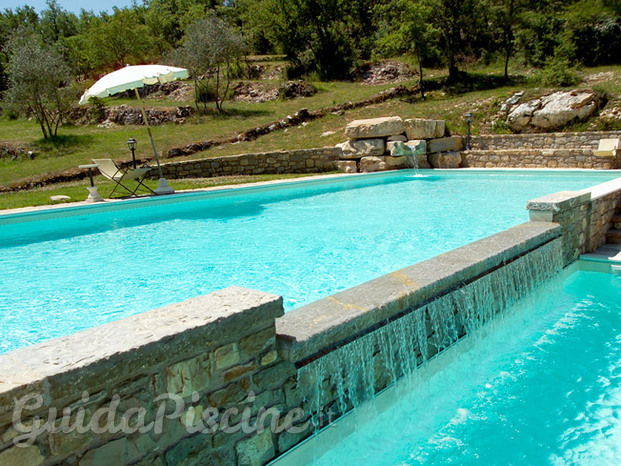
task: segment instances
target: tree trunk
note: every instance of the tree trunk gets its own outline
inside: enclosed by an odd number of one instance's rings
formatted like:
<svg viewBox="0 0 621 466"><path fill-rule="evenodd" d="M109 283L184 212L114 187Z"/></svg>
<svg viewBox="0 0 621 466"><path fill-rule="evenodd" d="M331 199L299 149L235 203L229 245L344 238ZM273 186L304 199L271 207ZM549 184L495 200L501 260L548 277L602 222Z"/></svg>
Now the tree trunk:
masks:
<svg viewBox="0 0 621 466"><path fill-rule="evenodd" d="M419 66L419 82L421 97L421 99L425 99L424 89L423 76L423 67L421 54L417 54L417 58Z"/></svg>

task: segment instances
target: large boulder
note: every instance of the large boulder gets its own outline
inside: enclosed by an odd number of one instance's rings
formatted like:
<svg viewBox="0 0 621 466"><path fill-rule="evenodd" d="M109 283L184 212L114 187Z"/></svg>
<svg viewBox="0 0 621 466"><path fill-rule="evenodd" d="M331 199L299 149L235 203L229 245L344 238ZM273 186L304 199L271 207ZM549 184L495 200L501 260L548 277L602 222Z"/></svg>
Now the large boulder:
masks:
<svg viewBox="0 0 621 466"><path fill-rule="evenodd" d="M399 169L403 169L412 168L413 164L411 157L403 156L386 156L385 159L386 168L390 170Z"/></svg>
<svg viewBox="0 0 621 466"><path fill-rule="evenodd" d="M356 173L357 171L357 166L356 161L352 160L340 160L335 162L336 169L344 173Z"/></svg>
<svg viewBox="0 0 621 466"><path fill-rule="evenodd" d="M385 170L387 169L387 165L384 157L367 156L369 157L362 157L360 160L360 172L373 172Z"/></svg>
<svg viewBox="0 0 621 466"><path fill-rule="evenodd" d="M440 138L438 139L434 139L428 142L428 152L430 153L449 152L462 150L464 147L464 142L462 137L458 136L453 136L451 137Z"/></svg>
<svg viewBox="0 0 621 466"><path fill-rule="evenodd" d="M403 120L399 117L385 117L372 119L358 120L351 122L346 126L345 135L350 139L358 139L381 138L400 134L404 132L404 127Z"/></svg>
<svg viewBox="0 0 621 466"><path fill-rule="evenodd" d="M460 152L449 152L445 153L434 153L429 156L429 161L434 168L446 169L449 168L459 168L462 159Z"/></svg>
<svg viewBox="0 0 621 466"><path fill-rule="evenodd" d="M513 106L508 112L506 122L512 130L517 132L559 129L573 122L583 120L596 113L602 103L600 97L593 90L574 90L557 92Z"/></svg>
<svg viewBox="0 0 621 466"><path fill-rule="evenodd" d="M433 120L416 118L414 119L408 119L404 120L404 123L406 135L410 140L440 138L444 136L445 130L445 122L442 120Z"/></svg>
<svg viewBox="0 0 621 466"><path fill-rule="evenodd" d="M383 139L365 139L361 140L352 140L336 145L341 148L342 152L341 158L347 159L364 157L365 156L379 156L384 154L385 148L385 143Z"/></svg>

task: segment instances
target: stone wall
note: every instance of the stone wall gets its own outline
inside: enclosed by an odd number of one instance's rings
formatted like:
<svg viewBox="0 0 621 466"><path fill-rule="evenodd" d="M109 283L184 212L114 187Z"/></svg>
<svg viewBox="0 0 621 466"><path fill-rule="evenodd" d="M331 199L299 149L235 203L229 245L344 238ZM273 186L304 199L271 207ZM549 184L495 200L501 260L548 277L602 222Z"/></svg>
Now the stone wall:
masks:
<svg viewBox="0 0 621 466"><path fill-rule="evenodd" d="M430 358L451 346L465 335L474 331L500 311L518 300L543 281L557 273L561 265L560 229L555 225L540 223L528 223L371 281L292 311L277 320L278 347L282 358L295 364L298 369L284 384L287 406L302 406L312 425L318 429L377 393ZM289 442L300 441L301 436Z"/></svg>
<svg viewBox="0 0 621 466"><path fill-rule="evenodd" d="M473 136L471 140L471 148L477 150L501 150L524 149L597 149L600 139L621 138L621 131L612 131L610 132L588 132L566 133L543 133L521 134L493 135L487 135Z"/></svg>
<svg viewBox="0 0 621 466"><path fill-rule="evenodd" d="M527 206L531 221L537 221L554 222L560 224L562 230L565 264L568 264L578 259L581 254L593 252L606 243L606 233L611 227L616 205L621 201L621 178L614 180L580 191L564 191L529 201Z"/></svg>
<svg viewBox="0 0 621 466"><path fill-rule="evenodd" d="M614 169L621 168L621 154L616 157L609 157L595 156L591 149L514 149L510 150L500 149L492 149L488 150L482 150L462 151L461 156L461 168L494 168L498 167L511 168L573 168L596 169Z"/></svg>
<svg viewBox="0 0 621 466"><path fill-rule="evenodd" d="M165 177L173 179L222 176L229 175L246 175L292 173L318 173L336 170L335 162L340 158L340 149L330 147L326 148L291 150L217 157L194 160L165 163L161 166ZM159 178L157 168L153 168L147 175L151 178Z"/></svg>
<svg viewBox="0 0 621 466"><path fill-rule="evenodd" d="M233 287L0 356L0 464L36 465L62 463L82 465L132 464L265 464L313 433L315 429L344 412L473 330L472 322L484 323L501 309L556 272L560 250L559 227L555 224L530 222L284 314L280 296ZM227 423L252 426L270 409L283 414L295 413L297 431L270 429L270 417L265 430L210 431L205 427L214 409L232 413ZM109 426L124 426L149 426L144 430L111 430ZM71 430L73 424L91 426L83 431ZM22 409L15 423L15 406L21 403ZM401 350L409 350L408 355L397 356ZM104 425L108 429L96 430L91 427ZM510 286L495 286L497 280ZM22 445L31 436L32 444Z"/></svg>
<svg viewBox="0 0 621 466"><path fill-rule="evenodd" d="M269 430L256 435L239 431L227 435L223 432L203 433L196 431L208 407L224 410L231 407L241 410L248 405L250 391L257 405L269 407L283 404L282 381L295 371L293 366L280 360L276 349L275 318L283 314L282 299L277 296L236 287L231 288L100 326L66 337L52 340L0 356L0 465L72 464L86 465L133 464L263 464L278 454L277 443ZM113 425L122 426L123 419L131 426L140 426L138 413L130 414L132 409L144 409L143 425L155 424L141 431L108 428ZM66 409L70 410L66 425L91 425L88 429L62 431L61 413ZM12 421L16 404L25 399L29 400L18 417L18 425ZM33 443L25 445L23 435L32 436ZM255 420L258 413L255 409L249 416ZM109 427L95 430L92 425ZM80 410L84 419L78 422ZM116 404L117 410L107 413Z"/></svg>

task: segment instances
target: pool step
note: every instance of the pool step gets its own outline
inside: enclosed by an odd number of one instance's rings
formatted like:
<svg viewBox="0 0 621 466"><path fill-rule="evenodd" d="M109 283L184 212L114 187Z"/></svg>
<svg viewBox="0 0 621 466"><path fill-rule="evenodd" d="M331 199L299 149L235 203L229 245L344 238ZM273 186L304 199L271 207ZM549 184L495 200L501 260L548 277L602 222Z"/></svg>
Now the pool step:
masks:
<svg viewBox="0 0 621 466"><path fill-rule="evenodd" d="M621 244L605 244L593 253L587 254L582 254L581 259L600 262L605 262L613 264L621 264Z"/></svg>
<svg viewBox="0 0 621 466"><path fill-rule="evenodd" d="M621 244L621 229L620 229L613 228L608 230L606 234L606 239L607 243L616 244Z"/></svg>

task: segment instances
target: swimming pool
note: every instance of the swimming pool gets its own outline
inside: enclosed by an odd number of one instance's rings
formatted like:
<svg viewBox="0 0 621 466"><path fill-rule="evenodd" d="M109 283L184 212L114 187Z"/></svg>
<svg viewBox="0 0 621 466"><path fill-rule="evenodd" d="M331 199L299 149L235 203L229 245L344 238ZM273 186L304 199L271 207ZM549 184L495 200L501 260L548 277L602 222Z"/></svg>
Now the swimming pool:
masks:
<svg viewBox="0 0 621 466"><path fill-rule="evenodd" d="M341 464L345 457L349 463L382 465L431 463L436 464L619 464L621 455L621 276L591 271L577 271L565 279L547 284L527 300L468 337L426 367L417 369L410 379L403 379L380 395L378 399L320 433L318 437L282 459L282 465L315 459L317 465Z"/></svg>
<svg viewBox="0 0 621 466"><path fill-rule="evenodd" d="M616 178L615 172L437 171L420 177L405 171L256 188L225 190L216 193L183 195L152 201L128 201L122 209L96 206L87 211L72 209L67 217L62 210L41 221L37 216L24 217L30 221L13 223L11 217L0 219L0 327L3 331L0 353L210 292L234 284L282 295L288 310L403 267L434 256L526 221L526 200L556 191L580 189Z"/></svg>

